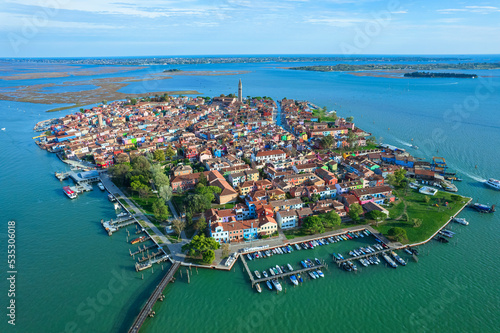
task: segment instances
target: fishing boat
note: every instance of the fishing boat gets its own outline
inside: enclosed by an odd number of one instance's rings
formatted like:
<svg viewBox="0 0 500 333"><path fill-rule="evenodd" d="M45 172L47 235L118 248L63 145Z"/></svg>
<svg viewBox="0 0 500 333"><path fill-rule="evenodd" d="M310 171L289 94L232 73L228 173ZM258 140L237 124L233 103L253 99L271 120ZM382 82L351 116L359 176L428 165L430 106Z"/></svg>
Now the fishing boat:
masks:
<svg viewBox="0 0 500 333"><path fill-rule="evenodd" d="M268 279L268 281L266 281L267 286L271 291L272 289L273 288L271 283Z"/></svg>
<svg viewBox="0 0 500 333"><path fill-rule="evenodd" d="M256 289L258 293L261 293L262 291L261 287L259 283L256 284Z"/></svg>
<svg viewBox="0 0 500 333"><path fill-rule="evenodd" d="M259 271L257 270L254 271L255 276L259 279L261 278L261 275Z"/></svg>
<svg viewBox="0 0 500 333"><path fill-rule="evenodd" d="M141 237L133 239L132 241L131 239L131 244L134 244L145 241L146 237L147 236L141 236Z"/></svg>
<svg viewBox="0 0 500 333"><path fill-rule="evenodd" d="M105 190L105 187L104 186L100 181L97 185L100 190L103 191Z"/></svg>
<svg viewBox="0 0 500 333"><path fill-rule="evenodd" d="M297 278L300 283L304 282L303 281L303 279L300 274L297 274Z"/></svg>
<svg viewBox="0 0 500 333"><path fill-rule="evenodd" d="M298 285L298 281L295 275L291 275L290 278L291 282L295 285Z"/></svg>
<svg viewBox="0 0 500 333"><path fill-rule="evenodd" d="M263 270L265 271L262 271L263 276L266 278L268 277L268 275L267 271Z"/></svg>
<svg viewBox="0 0 500 333"><path fill-rule="evenodd" d="M401 265L404 266L406 266L406 263L399 255L398 256L396 252L392 251L391 252L392 257Z"/></svg>
<svg viewBox="0 0 500 333"><path fill-rule="evenodd" d="M490 206L483 204L478 203L474 203L472 206L472 208L473 208L479 212L484 213L490 213L495 212L495 205Z"/></svg>
<svg viewBox="0 0 500 333"><path fill-rule="evenodd" d="M292 266L289 264L287 264L287 268L288 268L290 272L294 270Z"/></svg>
<svg viewBox="0 0 500 333"><path fill-rule="evenodd" d="M272 282L274 286L278 291L282 291L282 287L278 280L276 279L272 279Z"/></svg>
<svg viewBox="0 0 500 333"><path fill-rule="evenodd" d="M464 218L454 218L453 221L460 224L464 225L468 225L470 223Z"/></svg>
<svg viewBox="0 0 500 333"><path fill-rule="evenodd" d="M77 193L74 191L68 186L64 186L63 189L63 191L66 195L67 196L71 199L75 199L77 197Z"/></svg>
<svg viewBox="0 0 500 333"><path fill-rule="evenodd" d="M496 179L491 178L484 182L484 184L494 189L499 190L500 190L500 180L496 180Z"/></svg>

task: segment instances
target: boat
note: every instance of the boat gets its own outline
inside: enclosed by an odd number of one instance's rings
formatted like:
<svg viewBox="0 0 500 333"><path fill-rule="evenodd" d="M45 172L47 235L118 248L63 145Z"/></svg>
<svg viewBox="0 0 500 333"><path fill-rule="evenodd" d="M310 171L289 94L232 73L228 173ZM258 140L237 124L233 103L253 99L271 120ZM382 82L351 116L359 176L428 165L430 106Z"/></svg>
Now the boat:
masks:
<svg viewBox="0 0 500 333"><path fill-rule="evenodd" d="M302 261L300 262L303 267L306 268L307 268L307 266L304 261Z"/></svg>
<svg viewBox="0 0 500 333"><path fill-rule="evenodd" d="M309 271L308 273L312 279L316 279L316 276L311 272L313 271Z"/></svg>
<svg viewBox="0 0 500 333"><path fill-rule="evenodd" d="M458 188L452 183L446 180L441 180L440 184L444 190L451 192L457 192L458 190Z"/></svg>
<svg viewBox="0 0 500 333"><path fill-rule="evenodd" d="M495 212L495 205L490 206L483 204L478 203L474 203L472 206L472 208L473 208L479 212L484 213L490 213Z"/></svg>
<svg viewBox="0 0 500 333"><path fill-rule="evenodd" d="M438 236L437 239L438 241L444 243L448 243L449 241L449 240L442 236Z"/></svg>
<svg viewBox="0 0 500 333"><path fill-rule="evenodd" d="M303 279L300 274L297 274L298 281L301 283L303 282Z"/></svg>
<svg viewBox="0 0 500 333"><path fill-rule="evenodd" d="M274 286L278 291L282 291L282 287L278 280L276 279L272 279L272 282Z"/></svg>
<svg viewBox="0 0 500 333"><path fill-rule="evenodd" d="M116 200L116 199L112 194L108 194L108 200L112 202L115 202Z"/></svg>
<svg viewBox="0 0 500 333"><path fill-rule="evenodd" d="M97 185L101 191L104 191L105 189L104 185L103 185L100 181Z"/></svg>
<svg viewBox="0 0 500 333"><path fill-rule="evenodd" d="M77 197L77 193L74 191L68 186L64 186L63 189L63 191L66 195L67 196L71 199L75 199Z"/></svg>
<svg viewBox="0 0 500 333"><path fill-rule="evenodd" d="M291 275L290 278L291 282L295 285L298 285L298 281L295 275Z"/></svg>
<svg viewBox="0 0 500 333"><path fill-rule="evenodd" d="M393 268L397 268L397 264L385 253L383 253L381 254L385 261Z"/></svg>
<svg viewBox="0 0 500 333"><path fill-rule="evenodd" d="M297 250L301 250L300 246L297 244L295 244L295 247Z"/></svg>
<svg viewBox="0 0 500 333"><path fill-rule="evenodd" d="M254 271L255 276L259 279L261 278L261 275L259 271L257 270Z"/></svg>
<svg viewBox="0 0 500 333"><path fill-rule="evenodd" d="M491 178L484 182L485 186L486 185L493 188L493 189L500 190L500 180L496 180L496 179Z"/></svg>
<svg viewBox="0 0 500 333"><path fill-rule="evenodd" d="M453 221L460 224L464 225L468 225L470 223L464 219L466 218L454 218Z"/></svg>
<svg viewBox="0 0 500 333"><path fill-rule="evenodd" d="M262 291L261 287L259 283L256 284L256 288L258 292L259 293L263 292Z"/></svg>
<svg viewBox="0 0 500 333"><path fill-rule="evenodd" d="M312 273L313 273L315 277L319 279L320 276L319 275L316 271L312 271Z"/></svg>
<svg viewBox="0 0 500 333"><path fill-rule="evenodd" d="M314 259L317 264L320 265L321 265L321 261L317 258Z"/></svg>
<svg viewBox="0 0 500 333"><path fill-rule="evenodd" d="M252 254L247 254L247 257L250 261L253 260L252 256L250 255Z"/></svg>
<svg viewBox="0 0 500 333"><path fill-rule="evenodd" d="M273 268L270 268L269 271L272 277L273 275L274 277L275 273Z"/></svg>
<svg viewBox="0 0 500 333"><path fill-rule="evenodd" d="M294 270L292 266L289 264L287 264L287 268L288 268L290 272Z"/></svg>
<svg viewBox="0 0 500 333"><path fill-rule="evenodd" d="M138 238L136 238L131 240L131 244L134 244L145 241L146 240L146 236L142 236Z"/></svg>
<svg viewBox="0 0 500 333"><path fill-rule="evenodd" d="M407 254L412 255L413 253L410 248L404 248L404 250Z"/></svg>
<svg viewBox="0 0 500 333"><path fill-rule="evenodd" d="M273 288L271 283L268 279L268 281L266 281L267 286L271 291L272 289Z"/></svg>
<svg viewBox="0 0 500 333"><path fill-rule="evenodd" d="M281 268L277 265L276 264L276 268L279 274L283 274L283 272Z"/></svg>
<svg viewBox="0 0 500 333"><path fill-rule="evenodd" d="M406 266L406 262L394 251L391 251L391 254L392 256L400 265L405 266Z"/></svg>
<svg viewBox="0 0 500 333"><path fill-rule="evenodd" d="M265 271L262 271L263 276L266 278L268 277L268 275L267 271L263 270Z"/></svg>
<svg viewBox="0 0 500 333"><path fill-rule="evenodd" d="M323 278L324 277L324 273L322 271L318 269L317 271L316 269L316 272L319 276Z"/></svg>
<svg viewBox="0 0 500 333"><path fill-rule="evenodd" d="M413 144L412 143L411 148L418 150L419 148L419 147Z"/></svg>
<svg viewBox="0 0 500 333"><path fill-rule="evenodd" d="M275 268L273 268L275 275L278 275L279 273L279 271Z"/></svg>
<svg viewBox="0 0 500 333"><path fill-rule="evenodd" d="M146 262L140 263L139 262L136 266L136 270L138 271L141 271L146 269L152 267L152 265L151 261Z"/></svg>

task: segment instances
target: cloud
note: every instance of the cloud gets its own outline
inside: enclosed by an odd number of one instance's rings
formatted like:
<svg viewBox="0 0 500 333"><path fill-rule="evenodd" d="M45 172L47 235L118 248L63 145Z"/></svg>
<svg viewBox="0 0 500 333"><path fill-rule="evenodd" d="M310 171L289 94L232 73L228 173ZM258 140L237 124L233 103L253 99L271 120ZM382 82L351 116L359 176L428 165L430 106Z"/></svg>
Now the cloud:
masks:
<svg viewBox="0 0 500 333"><path fill-rule="evenodd" d="M317 24L321 24L330 26L339 27L346 27L351 26L368 21L368 20L364 19L348 18L335 18L329 17L327 18L310 18L305 20L305 23Z"/></svg>
<svg viewBox="0 0 500 333"><path fill-rule="evenodd" d="M496 13L500 12L500 8L492 6L465 6L464 8L442 9L437 10L438 13L445 14L451 14L461 12L480 14L487 14Z"/></svg>

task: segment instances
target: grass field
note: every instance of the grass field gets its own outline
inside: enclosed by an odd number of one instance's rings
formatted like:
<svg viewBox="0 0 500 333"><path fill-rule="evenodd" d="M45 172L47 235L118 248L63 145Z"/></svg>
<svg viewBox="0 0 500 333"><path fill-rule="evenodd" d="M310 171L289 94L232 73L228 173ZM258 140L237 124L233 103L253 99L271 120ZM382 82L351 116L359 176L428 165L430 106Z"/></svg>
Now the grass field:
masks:
<svg viewBox="0 0 500 333"><path fill-rule="evenodd" d="M431 197L428 203L425 200L425 195L419 193L415 190L409 189L405 196L404 190L398 190L394 193L399 197L399 201L392 207L388 209L390 213L390 218L375 228L387 236L390 229L394 227L400 227L406 230L408 239L402 243L415 243L427 240L467 203L469 199L461 196L458 200L454 200L453 194L447 192L439 191L436 195ZM405 212L405 206L410 221L394 220L399 217ZM421 219L423 224L419 227L414 227L412 219ZM446 201L449 204L445 205Z"/></svg>

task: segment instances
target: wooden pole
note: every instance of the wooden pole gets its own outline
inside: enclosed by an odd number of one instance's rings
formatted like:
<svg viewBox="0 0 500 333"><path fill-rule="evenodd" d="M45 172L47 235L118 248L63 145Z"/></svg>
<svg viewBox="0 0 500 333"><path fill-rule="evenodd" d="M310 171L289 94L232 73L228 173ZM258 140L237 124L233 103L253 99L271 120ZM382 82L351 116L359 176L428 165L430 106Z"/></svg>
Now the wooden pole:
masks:
<svg viewBox="0 0 500 333"><path fill-rule="evenodd" d="M189 271L187 268L186 271L188 280L188 284L190 284L190 280Z"/></svg>

